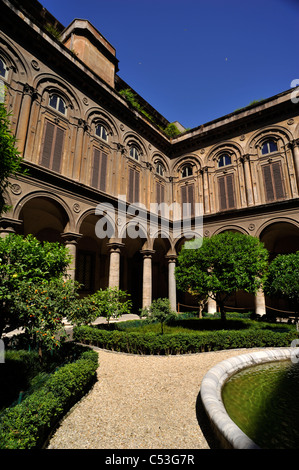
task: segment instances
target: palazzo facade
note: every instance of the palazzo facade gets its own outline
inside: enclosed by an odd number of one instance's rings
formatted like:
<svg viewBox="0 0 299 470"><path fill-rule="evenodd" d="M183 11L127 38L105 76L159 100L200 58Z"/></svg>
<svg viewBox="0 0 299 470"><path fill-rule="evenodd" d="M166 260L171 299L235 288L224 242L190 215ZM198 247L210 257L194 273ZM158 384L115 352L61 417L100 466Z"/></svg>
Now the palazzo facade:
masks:
<svg viewBox="0 0 299 470"><path fill-rule="evenodd" d="M169 296L173 308L177 309L178 303L192 305L194 298L176 290L174 271L177 255L186 238L173 232L173 222L181 217L173 210L168 214L170 223L168 232L163 230L164 210L156 213L158 222L155 232L143 230L135 237L130 236L126 229L133 215L127 214L128 205L138 202L142 204L145 219L150 218L153 203L178 204L189 203L191 225L195 220L195 206L200 203L203 214L203 237L209 237L227 229L258 237L270 252L270 259L281 253L290 253L299 250L299 106L292 89L187 131L177 123L181 133L170 139L163 130L170 123L135 92L136 98L142 108L135 108L121 92L131 87L118 76L118 62L115 49L89 21L76 19L66 28L36 1L27 1L1 0L0 60L0 79L5 84L7 108L11 114L11 125L28 174L13 177L6 195L7 203L13 208L0 219L1 237L10 232L32 234L40 240L58 241L67 245L73 257L68 273L83 285L83 295L108 286L117 286L130 292L136 314L140 307L149 305L154 298ZM230 308L251 309L262 315L269 309L288 310L287 303L266 299L261 291L255 296L238 291L227 303ZM128 224L110 236L99 238L96 233L96 224L106 215L97 213L98 204L108 204L115 209L116 227L124 217L119 208L120 195ZM212 313L217 307L210 302L207 309Z"/></svg>

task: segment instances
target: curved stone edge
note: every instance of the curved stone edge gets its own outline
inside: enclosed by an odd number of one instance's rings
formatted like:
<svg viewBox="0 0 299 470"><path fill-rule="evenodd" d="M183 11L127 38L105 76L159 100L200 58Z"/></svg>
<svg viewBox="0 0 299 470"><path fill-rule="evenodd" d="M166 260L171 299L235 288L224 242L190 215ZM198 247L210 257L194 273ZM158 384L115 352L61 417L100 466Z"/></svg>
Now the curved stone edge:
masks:
<svg viewBox="0 0 299 470"><path fill-rule="evenodd" d="M201 383L200 392L202 403L221 444L224 448L243 449L260 449L260 447L247 436L233 421L227 413L222 400L221 391L226 381L234 374L246 368L256 365L269 362L285 360L293 358L294 362L298 362L298 349L293 347L291 348L277 348L244 354L227 359L221 362L209 370L205 375Z"/></svg>

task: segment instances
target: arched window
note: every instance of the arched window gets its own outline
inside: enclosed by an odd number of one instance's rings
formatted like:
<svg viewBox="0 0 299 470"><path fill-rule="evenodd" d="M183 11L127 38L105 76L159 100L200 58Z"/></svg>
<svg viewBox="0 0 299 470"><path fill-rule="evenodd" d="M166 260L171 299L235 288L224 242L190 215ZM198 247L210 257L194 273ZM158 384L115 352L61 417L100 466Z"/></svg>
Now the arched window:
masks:
<svg viewBox="0 0 299 470"><path fill-rule="evenodd" d="M231 162L231 157L229 155L225 154L220 156L218 162L218 166L219 168L222 167L229 165L231 165L232 161Z"/></svg>
<svg viewBox="0 0 299 470"><path fill-rule="evenodd" d="M96 135L102 139L107 142L108 140L108 134L106 129L102 124L98 124L100 125L97 125L95 131Z"/></svg>
<svg viewBox="0 0 299 470"><path fill-rule="evenodd" d="M261 151L263 156L264 155L270 153L275 152L278 150L276 142L273 140L267 140L267 141L263 143Z"/></svg>
<svg viewBox="0 0 299 470"><path fill-rule="evenodd" d="M163 163L158 162L156 165L156 173L161 176L163 177L165 172L165 169L163 165L161 164Z"/></svg>
<svg viewBox="0 0 299 470"><path fill-rule="evenodd" d="M193 172L193 169L191 165L186 165L182 170L181 174L182 178L183 178L187 177L192 176Z"/></svg>
<svg viewBox="0 0 299 470"><path fill-rule="evenodd" d="M139 151L137 147L133 145L130 148L130 157L138 161L139 159Z"/></svg>
<svg viewBox="0 0 299 470"><path fill-rule="evenodd" d="M64 101L60 96L56 94L51 94L49 100L49 106L51 107L62 114L66 115L66 106Z"/></svg>
<svg viewBox="0 0 299 470"><path fill-rule="evenodd" d="M7 74L8 70L5 62L0 56L0 77L6 78L7 76Z"/></svg>

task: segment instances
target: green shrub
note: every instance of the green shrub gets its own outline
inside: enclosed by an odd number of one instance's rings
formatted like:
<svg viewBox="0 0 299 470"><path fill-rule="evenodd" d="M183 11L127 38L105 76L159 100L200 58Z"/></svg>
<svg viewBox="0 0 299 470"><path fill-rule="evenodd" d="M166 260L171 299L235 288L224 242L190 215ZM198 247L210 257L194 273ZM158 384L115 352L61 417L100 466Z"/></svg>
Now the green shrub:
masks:
<svg viewBox="0 0 299 470"><path fill-rule="evenodd" d="M79 342L84 344L92 344L101 348L138 354L171 354L194 353L227 349L242 348L265 347L283 347L290 346L292 340L299 336L295 329L286 330L282 332L256 328L240 330L199 331L192 333L167 334L161 335L153 333L148 333L142 334L134 332L124 331L108 331L99 329L92 327L78 327L74 329L74 339Z"/></svg>
<svg viewBox="0 0 299 470"><path fill-rule="evenodd" d="M66 364L51 374L42 387L35 391L19 404L13 407L7 409L0 414L0 449L29 449L42 447L51 430L63 416L86 392L92 383L95 377L96 370L98 366L98 355L95 351L89 350L83 352L75 362Z"/></svg>

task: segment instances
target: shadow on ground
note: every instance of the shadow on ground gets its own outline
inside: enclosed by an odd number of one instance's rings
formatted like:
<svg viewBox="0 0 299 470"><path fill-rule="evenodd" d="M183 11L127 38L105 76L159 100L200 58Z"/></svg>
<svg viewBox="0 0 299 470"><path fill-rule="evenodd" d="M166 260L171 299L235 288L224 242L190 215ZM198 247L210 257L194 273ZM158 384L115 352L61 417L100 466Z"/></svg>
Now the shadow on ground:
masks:
<svg viewBox="0 0 299 470"><path fill-rule="evenodd" d="M213 430L209 419L207 415L202 402L200 393L199 393L197 398L196 405L196 414L198 423L205 438L211 450L212 449L221 449L221 447L219 441L216 436L215 432Z"/></svg>

